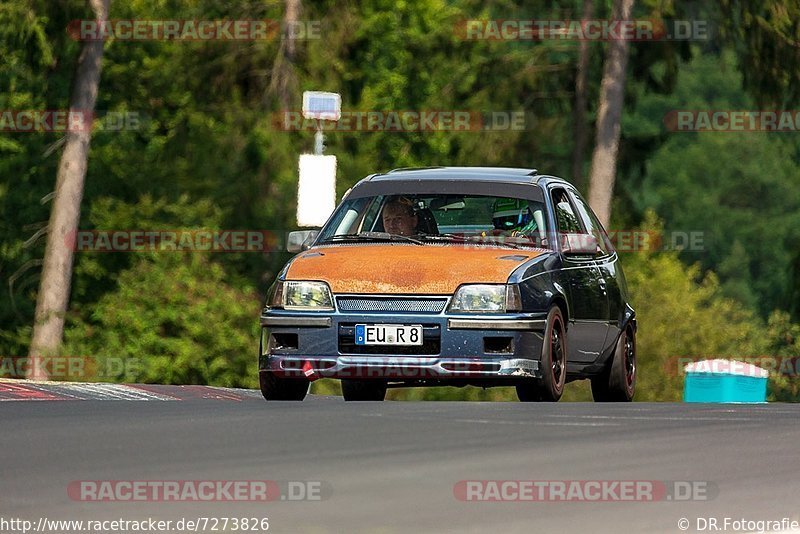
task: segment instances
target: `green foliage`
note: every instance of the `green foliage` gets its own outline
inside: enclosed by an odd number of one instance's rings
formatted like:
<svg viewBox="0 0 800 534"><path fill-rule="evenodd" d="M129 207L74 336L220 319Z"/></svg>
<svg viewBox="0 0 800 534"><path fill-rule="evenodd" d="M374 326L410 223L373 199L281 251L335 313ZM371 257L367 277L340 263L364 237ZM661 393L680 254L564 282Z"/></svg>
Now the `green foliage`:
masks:
<svg viewBox="0 0 800 534"><path fill-rule="evenodd" d="M797 401L800 397L800 325L792 323L788 313L777 311L770 315L767 325L767 338L769 342L768 352L765 357L760 359L767 365L761 365L770 371L769 390L769 400L786 401Z"/></svg>
<svg viewBox="0 0 800 534"><path fill-rule="evenodd" d="M720 5L722 9L722 36L733 44L740 62L745 87L762 106L792 106L800 102L800 79L797 74L800 69L800 5L794 0L721 0Z"/></svg>
<svg viewBox="0 0 800 534"><path fill-rule="evenodd" d="M103 369L115 369L114 365L103 363L111 359L119 359L125 362L117 379L130 382L181 384L210 384L235 387L254 387L257 383L255 359L258 336L257 316L260 305L254 291L235 289L227 285L223 269L203 256L187 254L152 253L138 259L133 266L119 276L116 290L102 296L88 317L76 317L67 331L63 353L67 355L92 355Z"/></svg>
<svg viewBox="0 0 800 534"><path fill-rule="evenodd" d="M17 355L26 354L33 316L50 205L49 201L55 177L58 151L63 144L63 134L1 131L0 136L0 281L0 354ZM78 50L78 43L70 39L65 29L69 20L88 17L87 3L77 0L60 1L57 6L42 0L10 0L0 4L0 110L54 110L67 108L71 82Z"/></svg>
<svg viewBox="0 0 800 534"><path fill-rule="evenodd" d="M797 247L800 240L800 142L796 136L761 132L710 132L698 133L676 132L669 136L644 164L641 183L626 182L623 187L639 210L653 208L664 221L667 232L702 232L703 250L684 250L680 257L687 263L699 262L704 271L716 271L726 294L758 310L764 318L774 309L794 310L799 265ZM752 109L752 101L739 90L740 76L730 55L725 55L721 64L716 57L698 57L684 68L674 94L669 97L647 95L639 98L635 111L624 120L623 130L633 137L658 128L669 110L729 110Z"/></svg>
<svg viewBox="0 0 800 534"><path fill-rule="evenodd" d="M800 238L800 176L797 165L785 155L791 150L790 142L765 136L740 135L736 133L718 134L698 135L692 140L673 137L651 158L645 186L653 195L652 205L668 222L668 229L674 231L702 231L705 250L700 258L705 269L717 268L733 290L729 294L741 296L744 302L757 303L764 314L775 308L788 308L787 296L790 282L790 267L794 252L791 245ZM735 154L735 157L709 158L709 154ZM698 257L698 251L685 251L684 258Z"/></svg>
<svg viewBox="0 0 800 534"><path fill-rule="evenodd" d="M717 278L712 274L702 276L698 266L685 267L674 252L652 254L645 251L627 254L622 260L638 322L637 345L638 363L637 400L680 400L682 394L683 366L687 361L716 357L741 358L763 353L763 324L755 314L722 294ZM657 233L661 231L660 225L651 213L643 230Z"/></svg>
<svg viewBox="0 0 800 534"><path fill-rule="evenodd" d="M212 230L219 229L222 217L221 209L207 198L193 203L186 194L173 201L168 201L163 198L155 200L146 194L135 203L128 203L113 197L98 198L91 206L88 218L89 225L81 230L126 231L132 230L159 231L177 229L203 229ZM82 304L87 303L89 310L100 296L114 288L118 275L130 267L139 256L135 253L119 252L114 253L87 251L77 251L75 258L75 282L72 290L73 310L80 312Z"/></svg>

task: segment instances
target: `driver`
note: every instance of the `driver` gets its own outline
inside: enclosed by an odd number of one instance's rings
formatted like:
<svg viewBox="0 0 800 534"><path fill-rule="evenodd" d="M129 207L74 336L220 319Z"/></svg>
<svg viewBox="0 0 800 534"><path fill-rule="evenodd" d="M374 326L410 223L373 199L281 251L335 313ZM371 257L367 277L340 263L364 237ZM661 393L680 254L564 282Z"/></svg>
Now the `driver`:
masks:
<svg viewBox="0 0 800 534"><path fill-rule="evenodd" d="M393 197L387 201L383 209L382 216L384 229L387 233L404 236L410 236L415 234L418 222L418 217L414 209L414 205L412 200L406 197Z"/></svg>

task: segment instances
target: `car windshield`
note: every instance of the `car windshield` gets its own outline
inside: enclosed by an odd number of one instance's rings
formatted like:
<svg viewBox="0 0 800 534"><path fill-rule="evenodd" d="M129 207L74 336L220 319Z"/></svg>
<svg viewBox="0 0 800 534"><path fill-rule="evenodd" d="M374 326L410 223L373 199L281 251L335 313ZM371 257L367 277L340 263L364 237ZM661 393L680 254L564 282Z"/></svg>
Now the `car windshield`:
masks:
<svg viewBox="0 0 800 534"><path fill-rule="evenodd" d="M526 199L490 196L441 194L429 195L382 195L349 199L342 203L322 230L318 239L317 244L344 242L396 241L419 245L434 244L459 244L505 246L512 248L529 247L548 247L545 207L542 202Z"/></svg>

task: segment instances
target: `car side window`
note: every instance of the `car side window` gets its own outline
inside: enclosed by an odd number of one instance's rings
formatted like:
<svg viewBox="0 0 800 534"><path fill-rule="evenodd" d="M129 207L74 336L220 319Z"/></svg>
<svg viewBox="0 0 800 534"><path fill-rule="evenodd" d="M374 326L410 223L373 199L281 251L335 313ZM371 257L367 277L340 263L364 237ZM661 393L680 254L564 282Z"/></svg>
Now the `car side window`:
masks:
<svg viewBox="0 0 800 534"><path fill-rule="evenodd" d="M369 206L365 211L362 223L358 230L359 232L374 231L379 218L378 216L381 209L384 197L382 196L378 196L371 199Z"/></svg>
<svg viewBox="0 0 800 534"><path fill-rule="evenodd" d="M333 229L333 235L345 234L352 233L362 219L361 213L365 204L368 199L357 199L352 204L348 210L339 210L335 213L330 225Z"/></svg>
<svg viewBox="0 0 800 534"><path fill-rule="evenodd" d="M551 192L556 219L557 229L559 233L576 234L583 233L583 229L579 220L573 209L566 192L564 189L558 188Z"/></svg>
<svg viewBox="0 0 800 534"><path fill-rule="evenodd" d="M610 241L597 218L591 209L580 196L570 190L569 195L573 202L588 232L596 238L603 255L607 255L612 249L610 245Z"/></svg>

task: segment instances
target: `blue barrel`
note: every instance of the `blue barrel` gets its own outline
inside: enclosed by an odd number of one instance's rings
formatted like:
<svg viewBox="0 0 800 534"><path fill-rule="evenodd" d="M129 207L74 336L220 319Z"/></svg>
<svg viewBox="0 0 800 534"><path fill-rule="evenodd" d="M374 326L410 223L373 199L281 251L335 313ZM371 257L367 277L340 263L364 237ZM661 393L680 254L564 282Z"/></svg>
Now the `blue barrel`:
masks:
<svg viewBox="0 0 800 534"><path fill-rule="evenodd" d="M728 360L715 359L696 362L690 364L685 367L684 402L721 403L766 403L768 371L747 363Z"/></svg>

